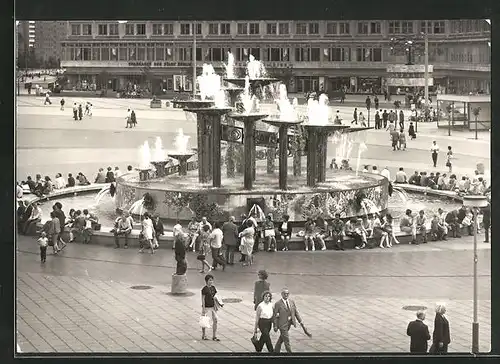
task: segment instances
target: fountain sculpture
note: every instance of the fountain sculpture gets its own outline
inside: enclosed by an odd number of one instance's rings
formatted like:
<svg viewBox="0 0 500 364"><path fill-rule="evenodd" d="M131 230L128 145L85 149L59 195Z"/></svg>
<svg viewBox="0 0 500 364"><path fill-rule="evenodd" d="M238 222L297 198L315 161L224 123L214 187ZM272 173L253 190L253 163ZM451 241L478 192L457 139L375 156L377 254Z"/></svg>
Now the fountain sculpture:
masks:
<svg viewBox="0 0 500 364"><path fill-rule="evenodd" d="M168 153L168 156L178 161L179 169L179 176L185 176L187 173L187 162L195 153L189 150L188 151L189 136L184 135L183 130L178 128L178 132L174 140L174 147L175 147L174 151Z"/></svg>

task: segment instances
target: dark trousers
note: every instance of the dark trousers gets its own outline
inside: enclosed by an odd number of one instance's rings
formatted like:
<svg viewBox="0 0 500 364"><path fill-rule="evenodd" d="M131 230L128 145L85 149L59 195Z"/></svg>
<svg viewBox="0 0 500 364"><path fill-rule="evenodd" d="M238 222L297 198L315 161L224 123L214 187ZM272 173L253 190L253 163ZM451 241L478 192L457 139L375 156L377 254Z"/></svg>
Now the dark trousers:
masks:
<svg viewBox="0 0 500 364"><path fill-rule="evenodd" d="M74 120L78 120L78 115L77 111L73 111L73 114Z"/></svg>
<svg viewBox="0 0 500 364"><path fill-rule="evenodd" d="M227 263L232 264L234 264L234 254L236 250L236 246L232 245L226 245L225 258Z"/></svg>
<svg viewBox="0 0 500 364"><path fill-rule="evenodd" d="M386 120L383 120L383 127L386 128L387 128L387 126L388 120L384 119Z"/></svg>
<svg viewBox="0 0 500 364"><path fill-rule="evenodd" d="M128 232L122 231L115 231L114 234L115 243L116 247L120 247L119 238L119 236L124 236L125 238L125 247L128 247L128 238L131 232L132 231L126 231Z"/></svg>
<svg viewBox="0 0 500 364"><path fill-rule="evenodd" d="M213 262L212 266L215 268L217 268L218 264L224 267L225 267L225 263L223 259L220 256L220 248L211 248Z"/></svg>
<svg viewBox="0 0 500 364"><path fill-rule="evenodd" d="M439 355L440 354L444 354L448 352L448 344L444 344L443 347L440 348L438 344L439 343L433 343L429 351L430 354L435 354Z"/></svg>
<svg viewBox="0 0 500 364"><path fill-rule="evenodd" d="M272 342L270 337L270 333L272 325L272 321L273 320L269 319L260 318L258 324L259 330L261 331L261 335L256 345L256 350L257 352L261 352L264 346L265 345L269 353L270 352L274 352L274 350Z"/></svg>
<svg viewBox="0 0 500 364"><path fill-rule="evenodd" d="M485 242L489 242L489 234L490 224L488 223L489 224L484 224L485 236Z"/></svg>
<svg viewBox="0 0 500 364"><path fill-rule="evenodd" d="M344 249L343 238L343 234L341 233L332 232L332 238L336 249Z"/></svg>
<svg viewBox="0 0 500 364"><path fill-rule="evenodd" d="M449 223L449 231L448 235L450 235L455 238L460 238L460 231L459 233L460 226L458 223L454 222L455 223Z"/></svg>
<svg viewBox="0 0 500 364"><path fill-rule="evenodd" d="M438 154L436 153L432 153L431 155L432 157L433 165L435 168L437 164Z"/></svg>
<svg viewBox="0 0 500 364"><path fill-rule="evenodd" d="M355 246L359 246L358 247L362 245L362 240L361 236L357 233L355 232L351 232L353 233L346 233L346 235L354 239L355 245Z"/></svg>
<svg viewBox="0 0 500 364"><path fill-rule="evenodd" d="M47 246L40 246L40 257L42 262L45 262L46 260L46 258Z"/></svg>

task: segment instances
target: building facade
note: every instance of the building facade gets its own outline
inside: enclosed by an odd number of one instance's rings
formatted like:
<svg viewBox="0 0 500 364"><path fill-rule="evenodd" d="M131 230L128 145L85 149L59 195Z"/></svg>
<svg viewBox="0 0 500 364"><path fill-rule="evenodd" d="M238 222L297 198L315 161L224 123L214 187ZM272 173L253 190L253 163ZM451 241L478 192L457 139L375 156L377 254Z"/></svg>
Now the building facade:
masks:
<svg viewBox="0 0 500 364"><path fill-rule="evenodd" d="M490 25L484 20L441 20L437 21L401 20L371 20L367 21L207 21L195 23L185 22L130 21L126 22L108 21L66 22L66 32L62 47L62 65L73 86L81 82L98 83L104 79L107 88L120 90L130 83L147 85L154 93L177 90L180 79L192 79L193 53L196 53L196 62L199 72L203 63L211 63L218 72L223 72L229 50L233 53L237 66L242 72L250 54L264 63L269 75L285 78L290 92L304 92L317 89L336 90L343 87L356 94L383 87L389 65L406 63L406 50L393 47L394 38L412 41L423 46L423 33L427 33L429 45L429 62L433 67L433 84L448 93L462 93L474 91L490 92ZM423 52L414 56L414 64L424 64ZM193 37L196 37L196 52L193 52Z"/></svg>
<svg viewBox="0 0 500 364"><path fill-rule="evenodd" d="M58 60L62 60L62 42L66 39L67 33L67 21L42 21L36 23L35 32L36 41L34 44L34 50L36 58L44 64L57 62Z"/></svg>

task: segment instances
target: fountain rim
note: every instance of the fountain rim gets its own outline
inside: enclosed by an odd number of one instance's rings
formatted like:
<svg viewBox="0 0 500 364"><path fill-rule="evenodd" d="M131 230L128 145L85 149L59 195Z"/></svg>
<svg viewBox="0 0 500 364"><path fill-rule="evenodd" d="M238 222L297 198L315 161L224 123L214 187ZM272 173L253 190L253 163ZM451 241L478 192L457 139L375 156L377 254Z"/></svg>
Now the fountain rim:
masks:
<svg viewBox="0 0 500 364"><path fill-rule="evenodd" d="M273 125L274 123L275 125L273 126L292 125L296 125L300 124L304 122L303 120L282 120L278 118L276 119L265 119L260 121Z"/></svg>
<svg viewBox="0 0 500 364"><path fill-rule="evenodd" d="M201 108L203 107L197 108L184 108L183 111L188 112L196 113L199 112L213 112L218 113L216 112L224 113L228 113L235 110L235 108L229 107L224 107L224 108L213 106L214 107L209 107Z"/></svg>

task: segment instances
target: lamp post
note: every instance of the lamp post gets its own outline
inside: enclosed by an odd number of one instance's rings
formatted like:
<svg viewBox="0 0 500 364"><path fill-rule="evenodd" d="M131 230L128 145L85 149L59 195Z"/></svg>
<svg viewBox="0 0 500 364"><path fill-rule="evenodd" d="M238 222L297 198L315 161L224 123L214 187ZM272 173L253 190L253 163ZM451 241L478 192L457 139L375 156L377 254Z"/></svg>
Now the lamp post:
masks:
<svg viewBox="0 0 500 364"><path fill-rule="evenodd" d="M194 21L192 25L193 29L193 48L192 52L193 64L193 80L192 84L193 92L193 99L197 98L196 97L196 60L197 56L196 47L196 22Z"/></svg>
<svg viewBox="0 0 500 364"><path fill-rule="evenodd" d="M487 202L486 197L481 195L471 195L469 196L464 196L464 204L472 208L474 216L474 238L473 277L473 312L472 335L472 353L476 354L479 353L479 334L478 311L478 286L477 267L478 263L477 248L477 221L478 209L482 207L487 207Z"/></svg>

